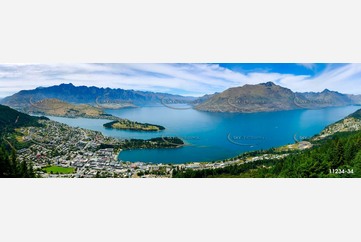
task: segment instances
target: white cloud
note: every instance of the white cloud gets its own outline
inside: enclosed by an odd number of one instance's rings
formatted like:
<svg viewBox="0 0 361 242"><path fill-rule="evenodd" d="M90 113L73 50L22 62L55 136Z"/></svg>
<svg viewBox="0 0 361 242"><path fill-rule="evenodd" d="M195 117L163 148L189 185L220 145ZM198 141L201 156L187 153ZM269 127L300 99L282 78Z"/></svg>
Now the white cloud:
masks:
<svg viewBox="0 0 361 242"><path fill-rule="evenodd" d="M316 66L316 64L310 63L297 63L297 65L299 65L311 70L314 70Z"/></svg>
<svg viewBox="0 0 361 242"><path fill-rule="evenodd" d="M303 92L306 91L321 91L327 88L328 89L341 92L342 93L357 94L361 94L361 64L347 64L335 68L333 67L328 67L321 73L314 77L308 77L302 78L298 80L294 79L284 81L283 84L288 87L295 91Z"/></svg>

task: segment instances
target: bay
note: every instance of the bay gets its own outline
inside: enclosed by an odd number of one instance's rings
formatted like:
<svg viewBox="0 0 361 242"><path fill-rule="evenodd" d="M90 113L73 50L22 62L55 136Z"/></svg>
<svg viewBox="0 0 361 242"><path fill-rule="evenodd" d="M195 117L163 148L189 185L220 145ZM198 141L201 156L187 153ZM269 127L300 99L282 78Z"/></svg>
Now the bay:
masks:
<svg viewBox="0 0 361 242"><path fill-rule="evenodd" d="M317 134L328 125L337 121L358 110L359 106L334 107L315 110L298 110L241 114L233 113L215 113L203 112L192 109L173 109L162 106L156 107L129 108L118 110L105 110L108 114L136 121L163 125L166 129L158 132L130 131L110 129L105 129L102 125L110 120L97 119L49 117L50 119L64 123L74 127L78 127L100 131L105 135L120 138L131 138L146 139L157 137L175 136L182 139L187 143L183 147L171 149L139 149L123 151L119 154L119 160L135 162L170 163L181 163L201 161L212 161L226 159L247 151L263 149L294 143L295 139L300 140Z"/></svg>

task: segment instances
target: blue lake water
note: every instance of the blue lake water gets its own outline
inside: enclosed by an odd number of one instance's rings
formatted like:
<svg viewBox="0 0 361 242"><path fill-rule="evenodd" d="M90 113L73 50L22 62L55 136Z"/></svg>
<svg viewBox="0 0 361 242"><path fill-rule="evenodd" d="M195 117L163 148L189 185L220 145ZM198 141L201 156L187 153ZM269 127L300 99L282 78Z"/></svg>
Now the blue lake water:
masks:
<svg viewBox="0 0 361 242"><path fill-rule="evenodd" d="M100 131L105 135L122 138L134 138L147 139L155 137L176 136L181 138L188 144L180 148L172 149L145 149L122 151L119 155L120 160L133 162L137 161L159 163L182 163L194 161L213 161L233 157L246 151L265 149L294 143L294 136L299 140L316 135L326 126L343 118L359 109L359 106L338 107L313 110L299 110L245 114L227 113L216 113L202 112L192 109L182 110L172 109L163 106L155 107L132 108L119 110L107 110L107 112L116 116L136 121L157 124L164 126L165 130L157 132L146 132L128 131L105 129L102 125L110 120L76 118L78 119L54 117L48 117L71 126Z"/></svg>

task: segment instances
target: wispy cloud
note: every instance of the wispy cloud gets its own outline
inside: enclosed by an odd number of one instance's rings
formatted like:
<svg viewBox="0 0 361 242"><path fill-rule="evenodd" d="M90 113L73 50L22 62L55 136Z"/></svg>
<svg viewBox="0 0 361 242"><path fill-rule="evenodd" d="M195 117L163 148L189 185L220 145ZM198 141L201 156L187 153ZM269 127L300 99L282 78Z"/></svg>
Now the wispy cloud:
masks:
<svg viewBox="0 0 361 242"><path fill-rule="evenodd" d="M315 70L316 66L316 64L310 63L298 63L296 64L304 67L310 70Z"/></svg>
<svg viewBox="0 0 361 242"><path fill-rule="evenodd" d="M343 65L339 65L336 67L330 65L321 72L312 77L305 77L298 80L293 79L287 80L283 80L282 84L290 88L295 91L321 91L327 88L328 89L344 93L357 94L361 94L361 64L345 64Z"/></svg>
<svg viewBox="0 0 361 242"><path fill-rule="evenodd" d="M41 86L58 85L62 83L71 83L79 85L118 88L171 93L176 94L197 96L222 91L230 87L241 86L245 84L254 84L271 81L295 91L321 91L326 88L346 93L361 94L360 78L361 74L361 64L329 65L320 72L315 71L314 75L298 75L286 72L282 73L274 72L265 67L266 71L258 71L248 72L234 71L216 64L0 64L0 96L6 96L25 89L31 89ZM318 69L312 64L301 64L308 68ZM261 64L256 69L263 68Z"/></svg>

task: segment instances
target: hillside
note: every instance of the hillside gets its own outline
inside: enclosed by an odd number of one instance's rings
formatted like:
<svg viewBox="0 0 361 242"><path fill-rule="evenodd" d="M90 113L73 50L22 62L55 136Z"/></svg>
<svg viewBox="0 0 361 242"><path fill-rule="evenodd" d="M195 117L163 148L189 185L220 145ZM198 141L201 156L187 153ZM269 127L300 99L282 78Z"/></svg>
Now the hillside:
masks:
<svg viewBox="0 0 361 242"><path fill-rule="evenodd" d="M7 132L11 132L12 131L16 128L27 126L35 126L39 125L38 122L39 119L47 119L45 118L34 117L23 113L22 113L3 105L0 105L0 132L2 135L5 131Z"/></svg>
<svg viewBox="0 0 361 242"><path fill-rule="evenodd" d="M361 109L360 109L355 112L346 117L347 118L355 118L361 120Z"/></svg>
<svg viewBox="0 0 361 242"><path fill-rule="evenodd" d="M32 126L35 127L39 127L42 125L37 121L42 120L46 120L49 118L43 117L34 117L21 112L19 112L6 106L0 105L0 146L4 145L9 150L12 148L16 148L16 149L24 147L28 145L24 143L20 144L16 139L16 128L28 127Z"/></svg>
<svg viewBox="0 0 361 242"><path fill-rule="evenodd" d="M53 116L70 117L77 117L98 118L110 116L101 111L103 110L89 105L83 104L76 105L72 104L56 99L46 99L36 102L29 101L31 105L23 108L26 113L30 113L37 114Z"/></svg>
<svg viewBox="0 0 361 242"><path fill-rule="evenodd" d="M223 168L213 169L206 169L198 170L188 169L178 170L173 173L173 178L361 178L361 131L342 134L335 134L330 138L320 143L313 148L300 152L291 154L281 159L262 159L252 162L227 166Z"/></svg>
<svg viewBox="0 0 361 242"><path fill-rule="evenodd" d="M320 134L315 137L314 140L318 140L323 139L336 133L343 132L353 132L361 130L361 109L360 109L341 120L328 126L323 130L322 130Z"/></svg>
<svg viewBox="0 0 361 242"><path fill-rule="evenodd" d="M213 112L238 112L242 113L261 112L286 110L301 109L312 109L337 106L343 106L357 104L361 104L361 99L359 99L359 95L347 95L325 89L323 92L318 93L314 92L302 93L295 93L289 89L282 87L271 82L254 85L246 85L239 87L230 88L221 93L212 95L206 100L195 107L197 110Z"/></svg>
<svg viewBox="0 0 361 242"><path fill-rule="evenodd" d="M14 149L17 149L16 139L14 139L15 128L34 126L41 126L38 122L38 120L47 118L33 117L23 113L17 111L10 108L6 106L0 105L0 178L19 178L21 177L26 178L30 178L35 177L31 164L27 161L19 162L16 153Z"/></svg>
<svg viewBox="0 0 361 242"><path fill-rule="evenodd" d="M75 86L72 84L60 84L62 85L47 87L41 87L31 90L24 90L3 99L0 103L19 109L30 105L30 99L33 102L37 102L44 99L58 99L67 102L77 104L88 104L100 107L104 106L107 107L119 108L133 106L142 106L155 103L160 104L161 98L166 98L170 100L185 101L192 101L196 98L190 97L185 97L178 95L173 95L169 94L120 89L104 88L81 86Z"/></svg>

